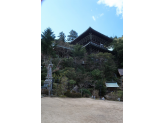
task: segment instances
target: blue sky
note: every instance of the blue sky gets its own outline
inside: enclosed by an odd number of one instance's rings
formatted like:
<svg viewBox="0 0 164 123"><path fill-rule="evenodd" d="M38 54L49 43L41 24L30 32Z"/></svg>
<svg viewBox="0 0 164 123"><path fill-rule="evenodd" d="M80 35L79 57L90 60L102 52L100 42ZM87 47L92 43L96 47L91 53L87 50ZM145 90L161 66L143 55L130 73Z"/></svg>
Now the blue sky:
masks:
<svg viewBox="0 0 164 123"><path fill-rule="evenodd" d="M76 31L79 35L89 28L90 27L110 37L110 36L114 36L121 37L123 34L123 1L121 0L45 0L42 2L41 9L41 34L46 28L50 27L54 33L57 40L57 37L62 30L65 34L67 36L72 29Z"/></svg>

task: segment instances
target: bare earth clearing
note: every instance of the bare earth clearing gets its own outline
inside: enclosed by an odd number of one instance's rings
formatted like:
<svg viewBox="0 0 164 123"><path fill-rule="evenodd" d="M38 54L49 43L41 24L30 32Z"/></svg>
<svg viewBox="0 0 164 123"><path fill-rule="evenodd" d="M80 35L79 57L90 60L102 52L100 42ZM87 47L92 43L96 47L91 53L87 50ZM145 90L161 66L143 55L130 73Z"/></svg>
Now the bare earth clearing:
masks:
<svg viewBox="0 0 164 123"><path fill-rule="evenodd" d="M41 98L41 122L44 123L123 123L123 102L111 101L96 100L88 98L55 98L57 97L52 98L48 97L43 97L45 98Z"/></svg>

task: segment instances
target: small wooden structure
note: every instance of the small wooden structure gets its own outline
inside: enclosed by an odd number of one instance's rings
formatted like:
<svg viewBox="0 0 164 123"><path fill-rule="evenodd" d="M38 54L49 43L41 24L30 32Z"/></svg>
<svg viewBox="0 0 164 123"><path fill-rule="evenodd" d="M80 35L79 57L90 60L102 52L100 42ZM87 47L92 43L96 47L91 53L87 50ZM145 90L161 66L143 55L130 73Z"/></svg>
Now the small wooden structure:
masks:
<svg viewBox="0 0 164 123"><path fill-rule="evenodd" d="M117 91L118 86L119 87L116 81L115 83L112 79L112 81L108 81L105 83L107 88L107 91L108 93L113 91Z"/></svg>

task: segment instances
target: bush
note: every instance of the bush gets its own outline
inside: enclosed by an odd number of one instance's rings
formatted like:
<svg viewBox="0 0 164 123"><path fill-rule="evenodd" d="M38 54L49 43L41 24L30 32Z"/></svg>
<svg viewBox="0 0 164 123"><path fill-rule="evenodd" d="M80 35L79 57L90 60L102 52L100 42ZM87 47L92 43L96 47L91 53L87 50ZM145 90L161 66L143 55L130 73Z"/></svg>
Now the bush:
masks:
<svg viewBox="0 0 164 123"><path fill-rule="evenodd" d="M82 90L82 92L83 98L85 94L85 98L87 94L87 97L92 96L91 95L91 94L89 90L85 89L81 89L80 88L80 93L81 91ZM89 95L89 96L88 96L88 95Z"/></svg>
<svg viewBox="0 0 164 123"><path fill-rule="evenodd" d="M41 86L45 85L44 84L44 80L41 80Z"/></svg>
<svg viewBox="0 0 164 123"><path fill-rule="evenodd" d="M74 95L73 93L74 97L81 97L81 94L79 93L74 93Z"/></svg>
<svg viewBox="0 0 164 123"><path fill-rule="evenodd" d="M123 96L123 91L117 91L117 94L119 98L122 98Z"/></svg>
<svg viewBox="0 0 164 123"><path fill-rule="evenodd" d="M77 95L77 97L81 97L81 93L76 93Z"/></svg>
<svg viewBox="0 0 164 123"><path fill-rule="evenodd" d="M87 98L91 95L87 94L84 94L83 97L87 97Z"/></svg>
<svg viewBox="0 0 164 123"><path fill-rule="evenodd" d="M92 94L92 93L94 89L92 88L87 89L89 90L91 94Z"/></svg>
<svg viewBox="0 0 164 123"><path fill-rule="evenodd" d="M58 96L64 98L67 96L63 95Z"/></svg>
<svg viewBox="0 0 164 123"><path fill-rule="evenodd" d="M70 95L70 90L68 90L63 94L66 95L68 98Z"/></svg>
<svg viewBox="0 0 164 123"><path fill-rule="evenodd" d="M41 80L45 80L47 75L47 73L41 73Z"/></svg>
<svg viewBox="0 0 164 123"><path fill-rule="evenodd" d="M93 90L92 95L96 97L94 98L99 98L99 90Z"/></svg>
<svg viewBox="0 0 164 123"><path fill-rule="evenodd" d="M70 93L70 91L68 89L65 93L65 96L70 97L76 98L77 97L81 97L81 94L79 93L75 93L77 92Z"/></svg>
<svg viewBox="0 0 164 123"><path fill-rule="evenodd" d="M123 91L116 91L118 92L113 92L109 93L106 95L105 96L106 99L111 100L117 101L119 97L122 101L123 99Z"/></svg>
<svg viewBox="0 0 164 123"><path fill-rule="evenodd" d="M52 89L52 94L56 96L57 96L57 91L54 89Z"/></svg>
<svg viewBox="0 0 164 123"><path fill-rule="evenodd" d="M41 92L41 94L44 94L48 95L49 93L48 89L42 89Z"/></svg>

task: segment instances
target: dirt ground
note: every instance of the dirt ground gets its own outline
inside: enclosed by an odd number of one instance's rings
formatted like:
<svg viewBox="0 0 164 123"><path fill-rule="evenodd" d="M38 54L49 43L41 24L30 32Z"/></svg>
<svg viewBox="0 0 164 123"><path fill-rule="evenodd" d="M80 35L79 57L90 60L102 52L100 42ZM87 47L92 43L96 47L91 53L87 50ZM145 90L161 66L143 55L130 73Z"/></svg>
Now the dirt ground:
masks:
<svg viewBox="0 0 164 123"><path fill-rule="evenodd" d="M89 98L60 98L52 97L54 98L48 97L44 97L42 98L41 99L41 122L44 123L123 123L123 102L102 100L96 100Z"/></svg>

